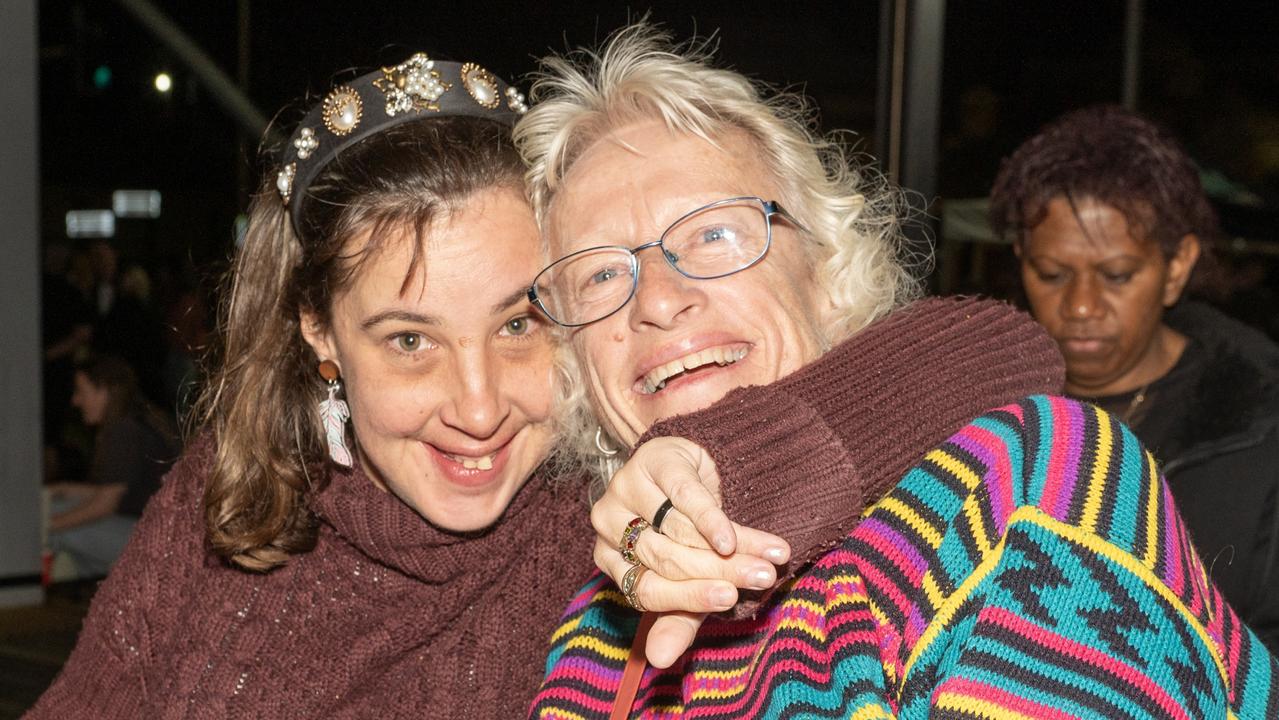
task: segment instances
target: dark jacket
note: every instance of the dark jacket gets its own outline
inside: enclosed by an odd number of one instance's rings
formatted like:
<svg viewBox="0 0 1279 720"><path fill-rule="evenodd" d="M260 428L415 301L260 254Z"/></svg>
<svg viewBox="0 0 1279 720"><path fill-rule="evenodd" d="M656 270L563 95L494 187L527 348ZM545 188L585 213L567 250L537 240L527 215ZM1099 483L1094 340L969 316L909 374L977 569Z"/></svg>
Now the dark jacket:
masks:
<svg viewBox="0 0 1279 720"><path fill-rule="evenodd" d="M1210 359L1193 394L1181 401L1187 402L1181 431L1188 434L1173 457L1159 457L1173 494L1206 567L1228 600L1274 652L1279 650L1279 347L1258 331L1200 303L1184 303L1166 316L1167 325L1201 343Z"/></svg>

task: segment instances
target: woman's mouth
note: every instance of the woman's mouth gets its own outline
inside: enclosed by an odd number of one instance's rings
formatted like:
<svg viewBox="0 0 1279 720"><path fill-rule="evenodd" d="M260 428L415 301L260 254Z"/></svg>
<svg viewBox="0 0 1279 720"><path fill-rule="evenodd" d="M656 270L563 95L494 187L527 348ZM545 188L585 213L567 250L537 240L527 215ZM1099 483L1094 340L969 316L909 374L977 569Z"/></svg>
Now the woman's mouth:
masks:
<svg viewBox="0 0 1279 720"><path fill-rule="evenodd" d="M484 486L499 476L505 466L510 454L511 441L493 451L485 454L465 454L445 451L438 447L429 443L423 443L444 477L454 484L470 487Z"/></svg>
<svg viewBox="0 0 1279 720"><path fill-rule="evenodd" d="M636 392L645 395L655 394L664 389L668 383L695 371L708 366L724 367L735 363L746 357L750 347L743 345L738 346L721 346L697 351L654 368L647 372L636 384Z"/></svg>

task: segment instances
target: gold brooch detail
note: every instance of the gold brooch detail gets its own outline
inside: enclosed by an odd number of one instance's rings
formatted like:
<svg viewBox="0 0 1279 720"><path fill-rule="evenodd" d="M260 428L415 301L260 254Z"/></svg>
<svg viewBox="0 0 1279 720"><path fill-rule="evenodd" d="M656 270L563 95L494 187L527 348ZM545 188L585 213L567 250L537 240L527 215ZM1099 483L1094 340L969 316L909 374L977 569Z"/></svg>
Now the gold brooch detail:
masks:
<svg viewBox="0 0 1279 720"><path fill-rule="evenodd" d="M472 63L465 63L460 70L460 75L464 86L473 99L480 105L488 109L495 109L500 103L501 99L496 78L492 73L476 64Z"/></svg>
<svg viewBox="0 0 1279 720"><path fill-rule="evenodd" d="M382 68L383 77L374 80L372 84L386 95L385 113L392 117L400 113L425 110L440 111L437 100L451 88L451 84L441 81L439 72L434 69L434 62L424 53L416 53L403 63L395 66Z"/></svg>
<svg viewBox="0 0 1279 720"><path fill-rule="evenodd" d="M324 100L322 116L326 128L335 135L344 136L352 132L358 125L362 117L362 101L358 93L349 86L341 86L333 90Z"/></svg>

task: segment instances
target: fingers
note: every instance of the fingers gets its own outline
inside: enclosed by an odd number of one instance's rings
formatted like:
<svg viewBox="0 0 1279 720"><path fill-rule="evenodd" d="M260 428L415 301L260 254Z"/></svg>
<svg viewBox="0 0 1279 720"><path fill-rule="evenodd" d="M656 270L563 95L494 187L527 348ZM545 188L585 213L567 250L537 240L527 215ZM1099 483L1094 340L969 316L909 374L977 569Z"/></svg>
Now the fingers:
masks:
<svg viewBox="0 0 1279 720"><path fill-rule="evenodd" d="M718 579L699 579L677 580L669 579L654 571L642 573L632 589L644 609L661 612L676 610L694 612L718 612L731 608L737 601L737 590L731 582ZM605 546L597 541L595 553L596 564L621 587L623 577L632 566L624 561L615 548Z"/></svg>
<svg viewBox="0 0 1279 720"><path fill-rule="evenodd" d="M658 617L650 630L646 644L646 657L651 665L660 669L668 668L691 646L701 625L705 619L705 614L683 613L667 613Z"/></svg>

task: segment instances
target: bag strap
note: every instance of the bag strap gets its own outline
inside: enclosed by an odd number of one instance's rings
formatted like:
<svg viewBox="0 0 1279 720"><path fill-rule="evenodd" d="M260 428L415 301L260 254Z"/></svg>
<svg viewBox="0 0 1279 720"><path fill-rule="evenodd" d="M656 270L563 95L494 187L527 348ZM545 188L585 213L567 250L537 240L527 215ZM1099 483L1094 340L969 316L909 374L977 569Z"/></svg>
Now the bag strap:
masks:
<svg viewBox="0 0 1279 720"><path fill-rule="evenodd" d="M647 662L645 654L646 641L650 630L657 617L657 613L645 612L641 617L626 663L620 684L610 716L610 720L628 720Z"/></svg>

